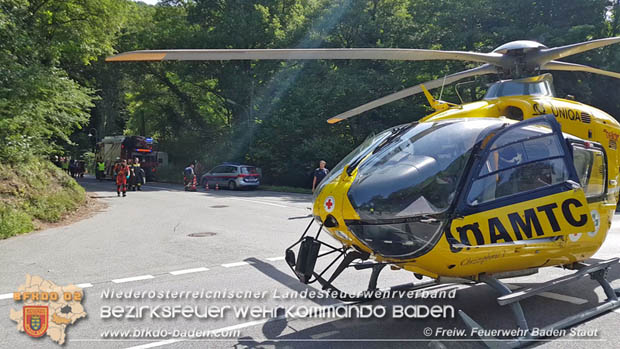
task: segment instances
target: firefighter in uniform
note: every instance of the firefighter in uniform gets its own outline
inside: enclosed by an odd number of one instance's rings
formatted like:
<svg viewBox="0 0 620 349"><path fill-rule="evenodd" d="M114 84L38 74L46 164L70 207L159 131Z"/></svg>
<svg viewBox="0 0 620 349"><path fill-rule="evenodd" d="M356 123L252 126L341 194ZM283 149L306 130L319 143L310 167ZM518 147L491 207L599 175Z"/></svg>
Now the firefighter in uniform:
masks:
<svg viewBox="0 0 620 349"><path fill-rule="evenodd" d="M120 196L121 190L122 188L123 197L127 196L126 195L127 184L127 180L129 177L129 168L127 165L126 160L123 160L118 167L116 179L117 189L117 196Z"/></svg>
<svg viewBox="0 0 620 349"><path fill-rule="evenodd" d="M97 161L97 165L96 178L101 181L105 176L105 162L101 159Z"/></svg>
<svg viewBox="0 0 620 349"><path fill-rule="evenodd" d="M141 192L141 187L144 182L145 174L144 170L141 167L139 158L135 158L135 160L132 167L134 174L134 183L133 181L131 191L136 191L136 189Z"/></svg>

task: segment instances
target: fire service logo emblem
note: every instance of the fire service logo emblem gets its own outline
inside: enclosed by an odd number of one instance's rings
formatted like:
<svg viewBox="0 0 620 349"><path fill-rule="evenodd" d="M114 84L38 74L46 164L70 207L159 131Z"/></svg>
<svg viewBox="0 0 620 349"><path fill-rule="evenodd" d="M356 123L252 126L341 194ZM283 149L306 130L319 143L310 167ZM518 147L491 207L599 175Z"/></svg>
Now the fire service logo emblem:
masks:
<svg viewBox="0 0 620 349"><path fill-rule="evenodd" d="M46 332L48 328L48 306L23 306L23 324L24 330L29 336L34 337L39 337L43 336Z"/></svg>
<svg viewBox="0 0 620 349"><path fill-rule="evenodd" d="M84 293L81 288L73 285L60 286L49 280L45 280L38 276L26 275L26 283L19 286L17 291L13 293L13 301L23 303L21 309L10 309L10 319L16 322L16 328L19 332L23 332L32 337L38 338L46 336L60 345L64 344L66 339L66 329L82 318L87 316L82 304Z"/></svg>

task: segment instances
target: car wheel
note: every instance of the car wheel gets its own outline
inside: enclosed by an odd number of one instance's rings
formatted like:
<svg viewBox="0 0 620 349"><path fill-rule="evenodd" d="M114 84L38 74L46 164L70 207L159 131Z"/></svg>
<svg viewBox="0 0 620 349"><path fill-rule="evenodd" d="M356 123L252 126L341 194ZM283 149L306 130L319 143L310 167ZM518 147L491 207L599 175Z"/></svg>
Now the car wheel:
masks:
<svg viewBox="0 0 620 349"><path fill-rule="evenodd" d="M235 190L236 188L237 187L235 182L234 181L230 181L228 184L228 188L231 190Z"/></svg>

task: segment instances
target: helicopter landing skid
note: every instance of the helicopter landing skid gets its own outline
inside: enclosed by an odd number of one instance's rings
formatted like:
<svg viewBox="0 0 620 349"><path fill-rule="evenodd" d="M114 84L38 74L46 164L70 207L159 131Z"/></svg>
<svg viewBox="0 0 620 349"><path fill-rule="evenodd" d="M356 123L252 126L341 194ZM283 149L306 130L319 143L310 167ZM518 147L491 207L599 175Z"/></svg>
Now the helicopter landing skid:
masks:
<svg viewBox="0 0 620 349"><path fill-rule="evenodd" d="M515 348L525 346L545 336L533 336L528 326L520 301L577 280L589 275L591 279L596 280L602 287L607 297L606 301L592 308L549 325L537 332L544 333L552 333L556 330L564 329L608 311L620 307L620 289L614 289L606 278L609 269L619 262L619 257L589 265L578 263L572 266L579 271L575 273L552 280L537 286L514 292L509 289L507 285L490 275L480 275L480 281L490 286L502 295L496 299L501 306L506 305L510 306L518 326L526 335L506 341L489 336L479 338L490 348ZM459 310L460 316L470 330L484 328L463 311Z"/></svg>
<svg viewBox="0 0 620 349"><path fill-rule="evenodd" d="M314 220L312 220L298 241L286 249L286 262L300 281L305 284L319 283L324 291L332 292L335 298L345 302L360 302L383 298L384 294L402 290L416 290L440 284L437 280L419 283L407 283L391 287L387 289L377 289L377 282L379 275L387 264L366 262L370 258L370 253L343 247L337 248L318 239L324 225L320 226L315 237L306 235ZM356 294L345 293L334 286L333 282L345 269L353 266L356 270L372 269L367 290ZM320 272L315 271L317 259L336 254L336 257ZM338 260L342 260L327 279L323 276L335 265ZM292 249L300 244L297 257ZM357 260L361 260L361 263L352 263ZM321 253L321 248L328 250Z"/></svg>

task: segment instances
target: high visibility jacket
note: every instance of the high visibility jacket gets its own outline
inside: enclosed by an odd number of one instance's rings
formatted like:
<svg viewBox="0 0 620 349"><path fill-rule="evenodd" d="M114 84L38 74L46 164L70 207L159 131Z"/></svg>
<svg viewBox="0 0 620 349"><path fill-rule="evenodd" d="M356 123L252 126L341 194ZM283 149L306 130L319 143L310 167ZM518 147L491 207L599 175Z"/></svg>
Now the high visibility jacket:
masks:
<svg viewBox="0 0 620 349"><path fill-rule="evenodd" d="M98 162L97 165L99 171L105 171L105 163L103 162Z"/></svg>

